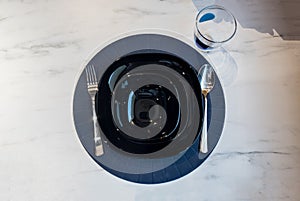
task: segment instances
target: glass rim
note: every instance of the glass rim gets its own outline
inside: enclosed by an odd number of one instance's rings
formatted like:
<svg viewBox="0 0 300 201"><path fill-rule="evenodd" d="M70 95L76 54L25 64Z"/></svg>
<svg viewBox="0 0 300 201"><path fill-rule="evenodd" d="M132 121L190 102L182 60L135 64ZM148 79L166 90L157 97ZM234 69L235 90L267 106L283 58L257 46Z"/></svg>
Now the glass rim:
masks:
<svg viewBox="0 0 300 201"><path fill-rule="evenodd" d="M226 42L233 38L237 30L237 23L236 19L232 13L224 7L217 5L209 5L211 6L207 6L202 9L197 13L196 18L195 26L198 34L204 39L209 42L217 44L225 43ZM208 38L203 35L199 30L197 26L197 20L200 14L204 11L210 9L217 9L222 10L229 14L232 18L234 23L234 30L232 34L227 39L220 41L215 41Z"/></svg>

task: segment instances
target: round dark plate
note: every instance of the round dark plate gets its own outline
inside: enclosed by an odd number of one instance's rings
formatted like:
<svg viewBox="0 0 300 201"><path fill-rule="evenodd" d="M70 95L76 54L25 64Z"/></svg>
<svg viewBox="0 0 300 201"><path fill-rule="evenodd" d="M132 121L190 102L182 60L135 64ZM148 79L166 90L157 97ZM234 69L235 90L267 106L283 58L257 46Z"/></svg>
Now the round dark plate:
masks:
<svg viewBox="0 0 300 201"><path fill-rule="evenodd" d="M102 48L91 58L87 64L93 64L99 80L99 91L97 97L97 110L98 120L101 127L104 152L103 156L95 156L95 151L91 102L87 89L86 80L84 69L80 75L75 87L73 99L73 115L75 128L79 139L83 147L92 159L104 169L119 178L136 183L153 184L171 181L186 175L201 165L214 149L222 133L225 115L225 100L222 87L217 76L215 86L208 97L208 153L199 155L199 136L202 118L202 107L199 83L196 79L195 74L203 64L208 63L204 57L188 44L169 35L155 34L135 34L117 40ZM132 123L137 127L123 127L119 124L125 122ZM162 128L156 129L152 124L154 120ZM140 128L139 132L128 132L132 129L136 129ZM136 82L139 77L143 78L143 83ZM166 117L163 121L158 121L159 116ZM190 132L182 125L190 125ZM150 135L145 132L150 125ZM133 80L136 85L129 83ZM181 112L188 109L188 112ZM116 107L115 103L120 105ZM118 128L120 132L116 132Z"/></svg>
<svg viewBox="0 0 300 201"><path fill-rule="evenodd" d="M138 157L156 157L161 158L175 155L191 146L195 140L202 126L203 115L201 90L196 70L185 61L178 57L169 53L155 50L148 50L146 51L139 51L122 57L110 65L104 73L99 83L99 90L96 101L97 114L100 126L110 145L120 151L133 154Z"/></svg>

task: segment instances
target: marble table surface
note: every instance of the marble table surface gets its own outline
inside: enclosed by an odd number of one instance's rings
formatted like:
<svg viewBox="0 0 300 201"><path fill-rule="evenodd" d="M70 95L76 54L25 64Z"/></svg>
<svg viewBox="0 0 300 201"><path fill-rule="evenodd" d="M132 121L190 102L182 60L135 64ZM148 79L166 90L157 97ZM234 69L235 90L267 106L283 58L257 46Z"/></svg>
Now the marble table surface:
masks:
<svg viewBox="0 0 300 201"><path fill-rule="evenodd" d="M300 16L297 11L300 6L300 0L267 0L262 2L258 0L240 2L236 0L220 1L196 0L143 0L113 1L95 0L86 1L80 0L0 0L0 123L0 201L27 201L80 200L133 201L192 201L243 200L247 201L270 200L298 201L300 196L300 29ZM138 29L153 28L164 29L178 33L192 41L194 18L198 9L213 3L220 4L228 8L238 17L238 31L235 38L217 52L207 55L215 65L224 87L227 105L226 125L221 139L210 158L192 173L178 180L168 183L150 186L130 183L119 179L104 171L92 161L83 149L76 135L71 116L72 93L78 73L93 51L102 44L121 33Z"/></svg>

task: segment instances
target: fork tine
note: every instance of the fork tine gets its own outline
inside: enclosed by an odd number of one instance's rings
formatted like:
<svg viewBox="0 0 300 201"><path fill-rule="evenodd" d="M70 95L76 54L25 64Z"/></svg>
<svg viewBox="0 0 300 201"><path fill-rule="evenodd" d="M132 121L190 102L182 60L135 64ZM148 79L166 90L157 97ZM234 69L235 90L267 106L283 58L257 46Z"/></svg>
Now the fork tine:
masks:
<svg viewBox="0 0 300 201"><path fill-rule="evenodd" d="M86 68L87 83L89 85L93 84L92 83L91 67L91 65L88 65Z"/></svg>
<svg viewBox="0 0 300 201"><path fill-rule="evenodd" d="M90 85L93 84L92 70L92 66L90 64L89 67L89 75Z"/></svg>
<svg viewBox="0 0 300 201"><path fill-rule="evenodd" d="M95 70L94 65L91 65L92 72L93 78L93 84L97 84L97 78Z"/></svg>
<svg viewBox="0 0 300 201"><path fill-rule="evenodd" d="M85 69L86 76L86 80L87 84L89 83L88 72L88 66L86 66Z"/></svg>

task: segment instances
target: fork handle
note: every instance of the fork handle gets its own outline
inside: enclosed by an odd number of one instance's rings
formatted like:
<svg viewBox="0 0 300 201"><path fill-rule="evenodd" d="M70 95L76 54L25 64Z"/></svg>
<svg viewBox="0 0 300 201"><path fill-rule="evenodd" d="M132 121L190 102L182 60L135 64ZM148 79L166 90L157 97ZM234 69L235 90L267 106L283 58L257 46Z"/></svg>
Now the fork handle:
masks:
<svg viewBox="0 0 300 201"><path fill-rule="evenodd" d="M207 138L207 97L205 94L204 99L205 103L204 108L205 106L204 113L204 117L203 124L200 141L200 148L199 146L200 152L205 153L209 152L208 151Z"/></svg>
<svg viewBox="0 0 300 201"><path fill-rule="evenodd" d="M95 150L95 154L96 156L100 156L104 153L103 148L103 146L101 138L101 134L100 129L101 129L98 122L97 117L95 106L95 101L93 98L92 103L93 117L94 133Z"/></svg>

